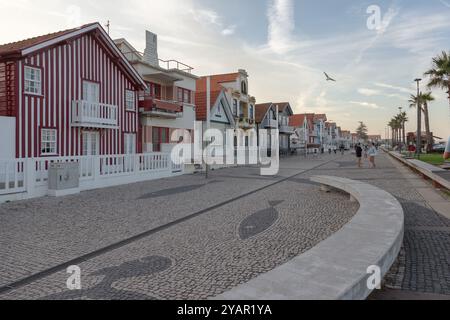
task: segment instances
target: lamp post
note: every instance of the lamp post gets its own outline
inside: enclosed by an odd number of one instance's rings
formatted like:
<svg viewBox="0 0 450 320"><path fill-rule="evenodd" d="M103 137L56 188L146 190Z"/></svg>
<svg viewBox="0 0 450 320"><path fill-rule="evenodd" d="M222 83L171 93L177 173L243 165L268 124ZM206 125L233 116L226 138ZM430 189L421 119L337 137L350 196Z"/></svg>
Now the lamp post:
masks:
<svg viewBox="0 0 450 320"><path fill-rule="evenodd" d="M421 126L422 118L420 98L420 82L423 79L417 78L414 80L417 84L417 128L416 147L416 151L418 159L420 159L421 151L421 144L422 132Z"/></svg>

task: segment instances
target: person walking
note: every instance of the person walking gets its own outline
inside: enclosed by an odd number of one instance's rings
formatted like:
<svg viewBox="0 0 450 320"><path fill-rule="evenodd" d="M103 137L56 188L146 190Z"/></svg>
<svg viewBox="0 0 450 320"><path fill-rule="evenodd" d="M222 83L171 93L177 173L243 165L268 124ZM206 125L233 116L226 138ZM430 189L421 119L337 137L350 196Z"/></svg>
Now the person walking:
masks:
<svg viewBox="0 0 450 320"><path fill-rule="evenodd" d="M341 143L340 148L341 155L345 155L345 147L343 143L342 145Z"/></svg>
<svg viewBox="0 0 450 320"><path fill-rule="evenodd" d="M372 143L372 145L369 149L367 153L369 157L369 161L371 165L371 166L374 170L376 167L375 158L377 155L377 150L374 143Z"/></svg>
<svg viewBox="0 0 450 320"><path fill-rule="evenodd" d="M362 168L362 156L363 150L360 143L358 143L355 149L356 153L357 161L359 169L360 168Z"/></svg>

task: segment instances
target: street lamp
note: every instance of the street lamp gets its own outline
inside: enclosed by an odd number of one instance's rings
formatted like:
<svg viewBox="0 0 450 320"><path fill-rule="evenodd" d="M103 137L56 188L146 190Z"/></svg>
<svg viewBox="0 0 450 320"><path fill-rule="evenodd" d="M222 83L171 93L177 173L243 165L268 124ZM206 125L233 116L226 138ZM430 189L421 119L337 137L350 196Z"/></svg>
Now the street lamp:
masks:
<svg viewBox="0 0 450 320"><path fill-rule="evenodd" d="M422 132L421 125L421 121L422 123L421 117L421 113L420 92L420 82L423 79L417 78L414 80L417 84L417 128L416 147L416 152L419 159L420 159L421 149L421 141L422 135L421 130Z"/></svg>

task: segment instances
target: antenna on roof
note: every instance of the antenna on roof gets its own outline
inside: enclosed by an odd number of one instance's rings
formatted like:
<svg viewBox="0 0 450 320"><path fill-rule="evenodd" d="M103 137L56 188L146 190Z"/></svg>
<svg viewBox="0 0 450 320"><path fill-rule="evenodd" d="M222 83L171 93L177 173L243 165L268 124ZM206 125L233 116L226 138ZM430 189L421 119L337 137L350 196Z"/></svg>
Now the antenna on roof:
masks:
<svg viewBox="0 0 450 320"><path fill-rule="evenodd" d="M104 26L106 26L108 35L110 34L110 20L108 20L106 25Z"/></svg>

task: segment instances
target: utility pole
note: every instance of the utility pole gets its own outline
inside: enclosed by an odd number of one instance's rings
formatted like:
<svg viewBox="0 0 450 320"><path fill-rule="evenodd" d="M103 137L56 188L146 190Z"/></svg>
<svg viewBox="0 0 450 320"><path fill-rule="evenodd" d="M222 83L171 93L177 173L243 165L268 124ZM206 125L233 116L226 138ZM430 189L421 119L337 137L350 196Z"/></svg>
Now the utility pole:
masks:
<svg viewBox="0 0 450 320"><path fill-rule="evenodd" d="M422 79L418 78L414 80L417 84L417 128L416 147L416 151L418 159L420 159L421 151L421 146L422 130L421 126L422 118L422 114L420 96L420 81L422 81Z"/></svg>

